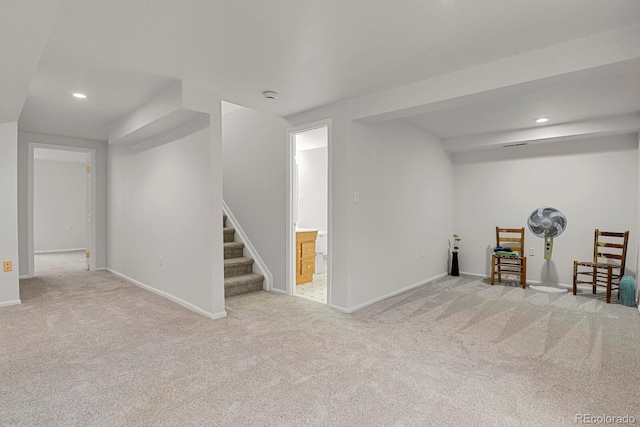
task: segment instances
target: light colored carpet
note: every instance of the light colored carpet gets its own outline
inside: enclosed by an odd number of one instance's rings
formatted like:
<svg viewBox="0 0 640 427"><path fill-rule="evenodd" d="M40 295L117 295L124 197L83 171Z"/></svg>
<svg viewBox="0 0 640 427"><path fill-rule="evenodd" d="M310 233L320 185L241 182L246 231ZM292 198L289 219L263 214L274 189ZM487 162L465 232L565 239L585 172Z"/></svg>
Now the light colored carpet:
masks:
<svg viewBox="0 0 640 427"><path fill-rule="evenodd" d="M348 315L307 300L260 292L227 298L228 318L212 321L121 280L107 272L51 271L38 278L21 281L22 306L0 308L0 425L33 425L124 426L133 425L320 426L575 425L575 413L640 415L640 317L637 310L583 296L543 294L521 288L487 284L470 278L446 278Z"/></svg>

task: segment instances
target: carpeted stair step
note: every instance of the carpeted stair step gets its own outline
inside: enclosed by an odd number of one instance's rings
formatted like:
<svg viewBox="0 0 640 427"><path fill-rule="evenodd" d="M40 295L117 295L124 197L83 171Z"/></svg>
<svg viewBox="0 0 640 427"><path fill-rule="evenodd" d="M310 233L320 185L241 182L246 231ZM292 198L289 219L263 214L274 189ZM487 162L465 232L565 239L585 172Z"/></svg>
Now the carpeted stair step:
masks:
<svg viewBox="0 0 640 427"><path fill-rule="evenodd" d="M238 258L243 257L243 252L244 244L241 242L226 242L223 244L224 248L224 259L234 258Z"/></svg>
<svg viewBox="0 0 640 427"><path fill-rule="evenodd" d="M223 227L227 227L227 215L223 213Z"/></svg>
<svg viewBox="0 0 640 427"><path fill-rule="evenodd" d="M238 258L232 258L224 260L224 278L247 274L253 272L253 264L254 262L253 258L242 257Z"/></svg>
<svg viewBox="0 0 640 427"><path fill-rule="evenodd" d="M224 242L233 242L235 238L235 229L230 227L225 227L224 226L223 231Z"/></svg>
<svg viewBox="0 0 640 427"><path fill-rule="evenodd" d="M254 273L250 273L237 276L229 277L224 279L225 293L225 297L233 296L251 292L259 291L263 289L264 276L262 274Z"/></svg>

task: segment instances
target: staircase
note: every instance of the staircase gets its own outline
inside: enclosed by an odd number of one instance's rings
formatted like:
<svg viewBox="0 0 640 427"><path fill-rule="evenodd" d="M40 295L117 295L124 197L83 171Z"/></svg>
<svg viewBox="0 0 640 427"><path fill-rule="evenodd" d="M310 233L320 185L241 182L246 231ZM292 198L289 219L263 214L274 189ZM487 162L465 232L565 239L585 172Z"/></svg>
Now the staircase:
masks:
<svg viewBox="0 0 640 427"><path fill-rule="evenodd" d="M227 226L227 216L223 213L224 257L224 277L225 297L263 290L264 275L253 272L253 266L254 262L253 258L244 257L244 243L235 241L235 229Z"/></svg>

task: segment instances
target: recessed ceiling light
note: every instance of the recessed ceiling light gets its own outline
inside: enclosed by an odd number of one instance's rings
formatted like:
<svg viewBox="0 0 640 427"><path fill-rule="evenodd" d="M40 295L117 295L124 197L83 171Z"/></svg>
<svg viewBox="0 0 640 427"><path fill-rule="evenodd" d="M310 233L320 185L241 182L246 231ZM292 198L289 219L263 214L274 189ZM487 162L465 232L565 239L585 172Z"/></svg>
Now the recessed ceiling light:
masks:
<svg viewBox="0 0 640 427"><path fill-rule="evenodd" d="M73 93L73 95L75 98L84 99L88 97L85 94L81 93Z"/></svg>
<svg viewBox="0 0 640 427"><path fill-rule="evenodd" d="M534 121L537 123L545 123L549 121L549 117L541 117L543 118L539 118Z"/></svg>

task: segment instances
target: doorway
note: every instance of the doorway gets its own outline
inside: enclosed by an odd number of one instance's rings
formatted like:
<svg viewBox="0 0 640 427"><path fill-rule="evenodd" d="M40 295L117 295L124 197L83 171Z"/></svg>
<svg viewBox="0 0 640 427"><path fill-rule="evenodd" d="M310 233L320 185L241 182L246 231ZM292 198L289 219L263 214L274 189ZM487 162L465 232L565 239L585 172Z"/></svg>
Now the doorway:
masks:
<svg viewBox="0 0 640 427"><path fill-rule="evenodd" d="M28 249L29 277L65 271L95 270L91 255L94 251L95 243L95 225L92 219L95 205L95 182L92 178L95 162L95 150L84 148L38 143L29 143L28 157Z"/></svg>
<svg viewBox="0 0 640 427"><path fill-rule="evenodd" d="M330 190L330 121L325 121L289 130L288 207L288 281L287 288L288 294L316 302L330 305L331 251Z"/></svg>

